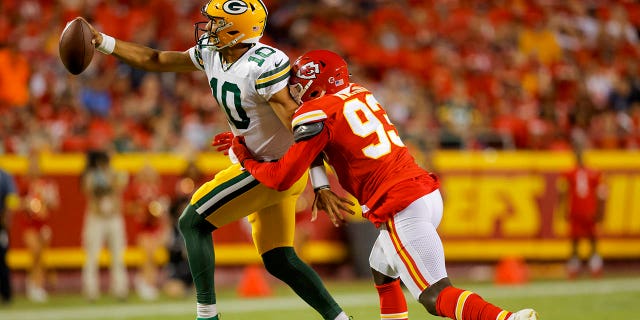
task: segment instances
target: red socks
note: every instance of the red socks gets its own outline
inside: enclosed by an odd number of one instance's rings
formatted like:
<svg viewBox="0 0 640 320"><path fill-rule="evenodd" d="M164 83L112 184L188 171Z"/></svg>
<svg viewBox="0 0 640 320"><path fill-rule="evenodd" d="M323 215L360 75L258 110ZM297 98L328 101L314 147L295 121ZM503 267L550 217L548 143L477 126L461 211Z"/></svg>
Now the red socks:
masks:
<svg viewBox="0 0 640 320"><path fill-rule="evenodd" d="M512 313L499 308L485 301L478 295L472 292L449 286L442 290L437 299L436 305L436 309L439 315L447 318L458 320L506 320Z"/></svg>
<svg viewBox="0 0 640 320"><path fill-rule="evenodd" d="M386 320L408 320L408 309L402 288L401 288L399 279L383 285L377 285L375 286L378 292L380 301L380 318Z"/></svg>
<svg viewBox="0 0 640 320"><path fill-rule="evenodd" d="M436 307L438 315L456 320L506 320L512 313L487 302L478 295L472 292L450 286L443 289L437 298ZM375 285L378 292L380 301L380 318L386 320L408 320L408 309L399 279L383 285Z"/></svg>

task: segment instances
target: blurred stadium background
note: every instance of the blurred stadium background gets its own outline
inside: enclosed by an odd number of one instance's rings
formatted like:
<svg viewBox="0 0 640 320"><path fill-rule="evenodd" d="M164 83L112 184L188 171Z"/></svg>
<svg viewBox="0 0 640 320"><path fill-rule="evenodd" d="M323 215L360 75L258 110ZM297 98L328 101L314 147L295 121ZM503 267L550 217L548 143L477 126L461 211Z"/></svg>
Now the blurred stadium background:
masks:
<svg viewBox="0 0 640 320"><path fill-rule="evenodd" d="M469 0L426 1L266 0L270 13L265 42L283 49L293 59L309 49L326 48L343 54L350 64L353 80L372 89L422 164L442 177L446 211L440 228L452 277L475 283L498 299L515 295L514 307L535 304L545 293L578 286L576 302L571 309L596 312L576 319L616 319L613 305L633 310L628 299L640 297L640 143L640 5L637 1ZM90 67L78 77L67 74L57 57L59 36L66 22L79 15L87 18L103 33L163 50L185 50L194 44L193 23L203 20L199 12L204 0L104 0L66 1L1 0L0 13L0 166L21 181L30 170L28 158L37 158L43 174L59 186L61 205L51 213L52 243L44 258L52 273L47 285L51 302L37 307L24 299L25 271L31 263L21 236L25 223L20 211L12 218L9 259L17 301L11 309L0 308L1 319L55 318L78 319L106 312L116 303L107 299L78 314L53 316L46 307L88 307L80 295L80 270L84 257L80 241L86 199L80 193L80 177L88 150L103 149L112 152L113 166L134 176L147 166L159 173L164 196L172 198L186 166L193 162L208 178L227 165L228 159L208 146L212 136L229 128L201 73L155 74L133 69L97 52ZM309 222L312 193L308 190L299 202L299 251L345 299L366 310L360 318L376 318L377 300L367 286L366 247L375 232L367 222L355 218L346 228L335 229L324 216L314 223ZM599 249L605 261L604 280L567 282L564 265L570 251L564 203L558 197L559 174L573 166L571 143L579 141L587 146L586 163L602 171L609 190ZM232 301L245 266L260 262L241 223L235 223L215 232L219 287ZM142 258L135 244L136 224L131 214L126 215L128 246L126 261L132 277ZM493 287L500 265L526 268L524 277L514 280L523 287ZM164 309L164 319L189 319L192 309L190 297L176 306L181 312ZM277 288L270 299L282 297L284 305L304 307L266 276L269 284ZM250 319L241 300L231 303L230 319ZM155 258L162 266L167 260L166 250L159 250ZM148 319L135 312L116 319ZM552 294L541 305L563 300ZM572 319L559 310L552 319ZM110 258L105 251L100 263L106 267ZM351 287L365 293L349 297ZM607 304L603 293L621 305ZM600 306L582 309L588 301ZM134 297L130 304L145 306Z"/></svg>

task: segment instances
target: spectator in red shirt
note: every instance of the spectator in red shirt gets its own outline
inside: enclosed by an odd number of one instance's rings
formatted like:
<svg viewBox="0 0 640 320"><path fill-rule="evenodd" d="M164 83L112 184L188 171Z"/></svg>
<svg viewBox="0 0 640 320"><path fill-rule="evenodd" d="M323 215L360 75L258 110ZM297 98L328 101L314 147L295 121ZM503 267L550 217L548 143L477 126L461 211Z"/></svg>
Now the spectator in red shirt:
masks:
<svg viewBox="0 0 640 320"><path fill-rule="evenodd" d="M568 200L568 210L567 217L570 226L571 250L571 256L567 263L568 274L570 278L575 278L578 274L580 270L582 262L578 250L578 246L581 239L588 239L590 246L590 254L588 264L592 276L599 276L602 272L603 262L597 250L597 224L602 221L604 212L604 207L606 196L606 188L602 180L600 172L584 165L582 151L582 147L576 145L574 149L576 162L574 168L563 174L566 183L566 187L562 193L563 197Z"/></svg>
<svg viewBox="0 0 640 320"><path fill-rule="evenodd" d="M158 298L159 267L155 260L155 253L166 245L167 241L169 220L168 219L169 199L161 188L160 175L151 165L145 165L133 179L125 194L128 212L133 215L136 228L136 244L143 254L143 260L134 283L137 294L144 300L154 300Z"/></svg>
<svg viewBox="0 0 640 320"><path fill-rule="evenodd" d="M28 271L28 275L26 281L26 294L28 299L34 302L46 302L48 298L47 293L45 289L46 285L47 267L44 260L44 256L50 244L52 236L52 230L49 224L49 218L52 212L58 209L60 201L58 186L55 182L43 176L40 166L40 156L34 152L29 159L28 173L20 186L22 192L24 219L23 241L30 254L32 263Z"/></svg>

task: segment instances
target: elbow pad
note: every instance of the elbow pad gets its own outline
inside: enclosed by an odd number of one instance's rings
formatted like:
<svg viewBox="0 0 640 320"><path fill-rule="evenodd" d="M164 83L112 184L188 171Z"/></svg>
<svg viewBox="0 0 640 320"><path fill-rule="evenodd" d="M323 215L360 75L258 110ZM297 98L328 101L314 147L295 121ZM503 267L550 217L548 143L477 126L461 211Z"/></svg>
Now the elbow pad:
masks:
<svg viewBox="0 0 640 320"><path fill-rule="evenodd" d="M320 121L321 122L306 123L296 126L293 131L294 138L295 142L307 140L317 135L323 130L324 126L324 122Z"/></svg>

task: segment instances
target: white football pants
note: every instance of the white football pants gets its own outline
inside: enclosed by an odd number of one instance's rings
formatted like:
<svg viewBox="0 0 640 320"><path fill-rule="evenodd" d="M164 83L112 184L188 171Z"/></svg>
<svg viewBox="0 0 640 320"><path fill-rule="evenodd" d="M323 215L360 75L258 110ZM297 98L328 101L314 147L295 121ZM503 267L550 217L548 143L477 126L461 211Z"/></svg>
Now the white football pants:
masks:
<svg viewBox="0 0 640 320"><path fill-rule="evenodd" d="M400 278L416 300L427 287L447 276L444 253L441 240L436 230L441 220L443 213L443 202L439 190L435 190L411 203L408 207L398 213L379 228L380 232L372 249L369 259L370 266L379 272L393 278Z"/></svg>

